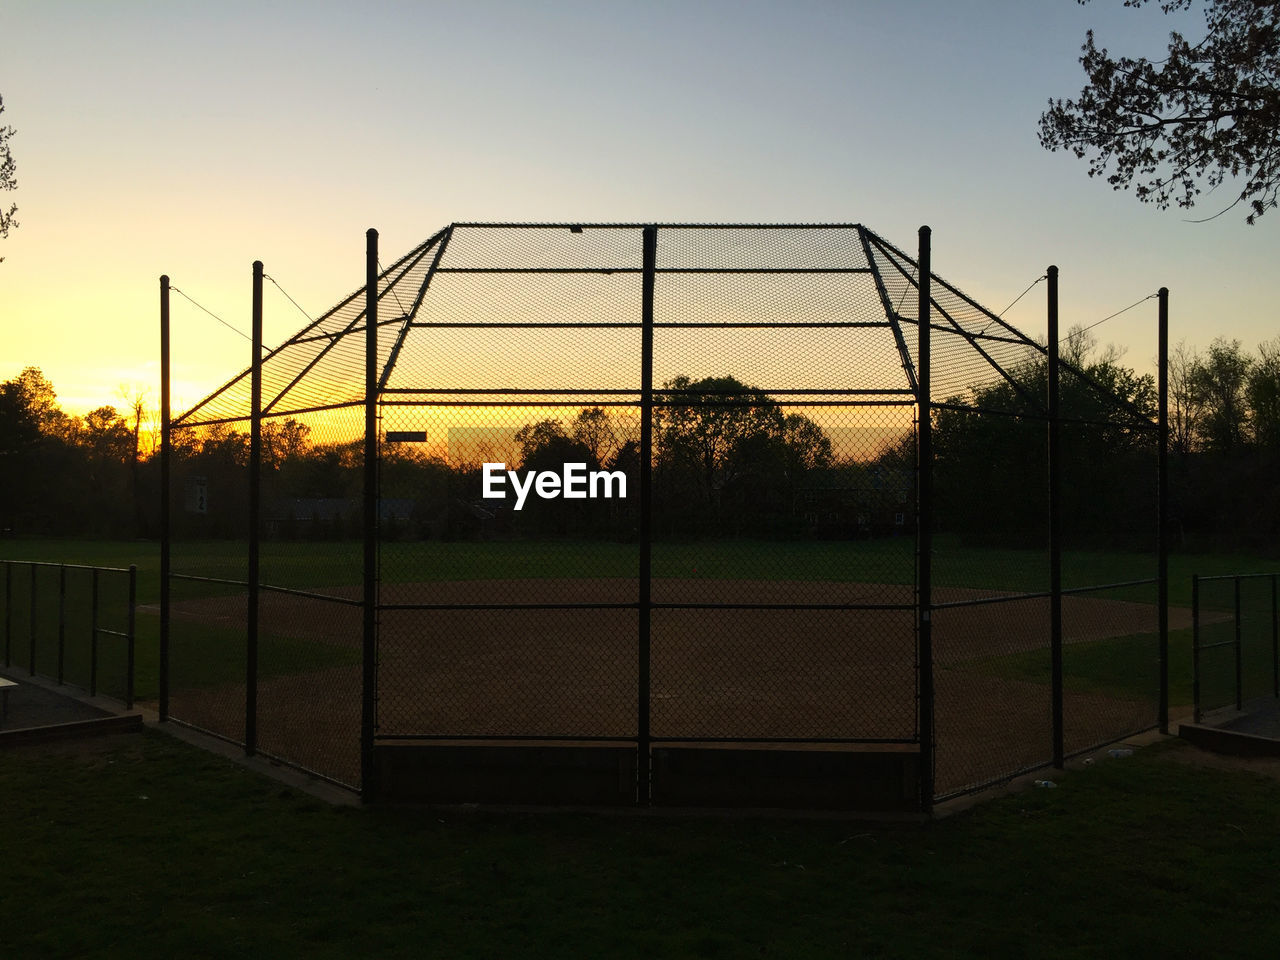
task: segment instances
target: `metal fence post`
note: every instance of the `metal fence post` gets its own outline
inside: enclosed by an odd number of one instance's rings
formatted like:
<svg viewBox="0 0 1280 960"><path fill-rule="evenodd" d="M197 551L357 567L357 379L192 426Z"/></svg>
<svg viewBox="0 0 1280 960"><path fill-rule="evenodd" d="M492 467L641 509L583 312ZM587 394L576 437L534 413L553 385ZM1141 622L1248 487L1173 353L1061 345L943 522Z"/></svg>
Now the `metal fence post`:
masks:
<svg viewBox="0 0 1280 960"><path fill-rule="evenodd" d="M132 709L134 705L135 689L136 592L137 578L137 565L130 565L128 573L128 596L127 635L126 639L127 649L126 702L127 709Z"/></svg>
<svg viewBox="0 0 1280 960"><path fill-rule="evenodd" d="M92 572L91 601L90 659L90 696L96 696L97 692L98 662L99 586L99 570L96 566Z"/></svg>
<svg viewBox="0 0 1280 960"><path fill-rule="evenodd" d="M252 268L251 367L251 416L248 473L249 492L248 503L249 522L246 645L245 752L251 756L257 751L257 686L259 635L260 523L260 503L262 352L262 300L263 266L262 261L254 261Z"/></svg>
<svg viewBox="0 0 1280 960"><path fill-rule="evenodd" d="M5 640L4 663L6 668L11 666L12 604L12 563L4 561L5 573Z"/></svg>
<svg viewBox="0 0 1280 960"><path fill-rule="evenodd" d="M161 395L160 400L161 432L160 461L160 528L161 538L160 561L160 604L158 690L158 715L161 722L167 721L169 712L170 678L170 625L171 521L171 447L169 277L163 274L160 279L161 335Z"/></svg>
<svg viewBox="0 0 1280 960"><path fill-rule="evenodd" d="M918 307L917 311L918 343L917 542L917 617L919 688L920 802L922 811L931 812L933 806L935 753L934 732L934 686L931 623L932 603L931 578L933 507L931 421L931 295L930 286L931 272L930 227L924 225L919 229L918 268Z"/></svg>
<svg viewBox="0 0 1280 960"><path fill-rule="evenodd" d="M1280 698L1280 592L1278 592L1278 575L1273 573L1270 578L1271 582L1272 634L1273 678L1273 697Z"/></svg>
<svg viewBox="0 0 1280 960"><path fill-rule="evenodd" d="M1168 289L1162 286L1158 292L1158 387L1157 516L1157 595L1159 684L1158 719L1160 733L1168 735L1169 731L1168 598L1168 548L1167 533L1169 508L1168 471Z"/></svg>
<svg viewBox="0 0 1280 960"><path fill-rule="evenodd" d="M361 710L361 790L363 800L368 802L376 798L375 772L373 751L376 717L376 603L378 491L377 454L378 447L377 400L378 232L371 228L366 233L366 321L364 407L363 539L362 705Z"/></svg>
<svg viewBox="0 0 1280 960"><path fill-rule="evenodd" d="M1193 718L1195 723L1200 723L1202 718L1201 699L1200 652L1200 606L1199 575L1192 574L1192 632L1193 700Z"/></svg>
<svg viewBox="0 0 1280 960"><path fill-rule="evenodd" d="M37 614L38 592L37 585L38 567L36 563L31 563L30 606L29 633L29 676L35 676L36 672L37 622Z"/></svg>
<svg viewBox="0 0 1280 960"><path fill-rule="evenodd" d="M1243 706L1242 687L1242 649L1241 596L1240 579L1238 575L1233 578L1234 592L1234 641L1236 709L1241 710Z"/></svg>
<svg viewBox="0 0 1280 960"><path fill-rule="evenodd" d="M653 335L657 226L645 226L642 235L642 259L643 265L641 315L642 326L641 395L639 562L637 769L637 802L643 806L649 803L651 796L651 648L651 559L652 489Z"/></svg>
<svg viewBox="0 0 1280 960"><path fill-rule="evenodd" d="M1048 435L1047 465L1048 469L1048 524L1049 556L1052 753L1054 768L1063 768L1065 751L1062 610L1062 581L1060 503L1061 493L1059 345L1058 282L1058 268L1052 265L1047 268L1047 293L1048 333L1047 337Z"/></svg>
<svg viewBox="0 0 1280 960"><path fill-rule="evenodd" d="M59 568L58 630L57 649L57 684L63 685L65 677L65 633L66 611L66 567L63 563Z"/></svg>

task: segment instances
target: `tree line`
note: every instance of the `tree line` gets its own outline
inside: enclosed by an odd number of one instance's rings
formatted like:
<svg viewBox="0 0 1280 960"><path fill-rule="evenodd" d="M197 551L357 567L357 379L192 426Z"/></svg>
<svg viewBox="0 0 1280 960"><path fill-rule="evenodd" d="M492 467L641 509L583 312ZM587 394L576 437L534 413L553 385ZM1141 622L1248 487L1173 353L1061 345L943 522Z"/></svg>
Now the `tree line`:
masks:
<svg viewBox="0 0 1280 960"><path fill-rule="evenodd" d="M852 538L914 533L915 439L910 429L863 443L833 442L832 423L852 431L874 408L829 409L821 422L732 377L677 377L663 384L654 408L652 493L655 536L670 538L717 536ZM1255 355L1235 341L1218 340L1201 352L1180 343L1170 359L1170 467L1174 542L1189 548L1273 549L1280 531L1280 340L1262 344ZM158 441L144 395L126 395L124 407L104 406L77 417L60 410L52 384L34 367L0 385L0 528L9 534L158 537ZM626 475L627 500L532 500L517 514L507 502L480 499L481 456L451 460L421 444L384 442L380 449L382 535L389 538L471 539L534 536L636 538L639 524L640 425L634 409L586 405L558 418L539 419L513 432L513 470L557 470L570 461ZM941 404L933 415L937 529L971 542L1032 546L1044 542L1046 453L1043 406L1048 376L1043 354L1031 353L1024 363ZM1149 549L1154 539L1155 381L1121 364L1120 354L1075 331L1063 345L1062 411L1063 513L1069 546ZM354 537L360 529L363 445L359 438L326 440L299 418L272 418L262 424L262 509L266 536L290 539ZM247 532L248 423L174 430L173 513L176 534L186 537L243 537Z"/></svg>
<svg viewBox="0 0 1280 960"><path fill-rule="evenodd" d="M156 470L149 464L155 458L145 393L122 391L125 407L104 405L81 416L68 415L58 405L54 388L38 368L30 367L0 385L0 531L7 533L91 536L157 536L152 506L158 490Z"/></svg>

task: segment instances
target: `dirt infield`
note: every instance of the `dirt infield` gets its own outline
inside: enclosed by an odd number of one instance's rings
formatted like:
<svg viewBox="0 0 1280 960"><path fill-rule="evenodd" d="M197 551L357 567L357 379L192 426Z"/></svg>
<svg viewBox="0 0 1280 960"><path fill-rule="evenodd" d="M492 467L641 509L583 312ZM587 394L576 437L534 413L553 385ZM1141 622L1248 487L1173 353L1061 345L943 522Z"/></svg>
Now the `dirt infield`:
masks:
<svg viewBox="0 0 1280 960"><path fill-rule="evenodd" d="M808 581L704 580L654 580L653 601L658 604L796 604L800 609L660 607L651 612L649 717L654 738L838 738L911 741L916 738L915 624L910 586ZM572 607L560 609L381 610L377 731L384 736L504 736L633 737L637 731L638 610ZM938 609L934 617L938 790L943 794L1048 760L1050 737L1049 687L1003 665L1009 658L1048 662L1049 600L1034 599ZM359 607L264 591L260 603L262 677L258 694L261 749L350 784L358 777L359 662L310 668L272 638L300 638L358 650L362 631ZM381 604L627 604L636 598L636 580L526 580L383 584ZM1156 690L1128 696L1075 691L1068 682L1065 704L1068 750L1085 748L1154 723ZM1068 645L1145 634L1155 650L1156 612L1152 605L1074 595L1063 598L1064 640ZM173 716L236 739L243 736L244 683L210 685L174 663ZM235 596L178 601L173 608L175 636L184 622L243 631L245 598ZM939 604L994 596L974 590L943 588L934 593ZM864 610L803 609L803 604L901 604L900 608ZM1171 630L1190 625L1189 610L1173 609Z"/></svg>

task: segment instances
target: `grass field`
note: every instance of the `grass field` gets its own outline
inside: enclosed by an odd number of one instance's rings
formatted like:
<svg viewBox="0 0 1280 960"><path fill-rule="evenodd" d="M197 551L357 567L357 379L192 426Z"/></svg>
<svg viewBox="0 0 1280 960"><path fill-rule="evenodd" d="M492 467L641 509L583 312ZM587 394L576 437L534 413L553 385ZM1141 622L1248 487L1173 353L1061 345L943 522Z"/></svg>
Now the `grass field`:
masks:
<svg viewBox="0 0 1280 960"><path fill-rule="evenodd" d="M915 738L914 621L906 611L831 612L665 609L654 614L650 718L656 736L891 739ZM382 734L633 736L636 729L635 613L625 610L443 612L383 612L378 725ZM1047 761L1050 666L1047 651L1047 600L1021 600L1010 603L938 609L934 617L939 791L946 795ZM359 610L352 606L266 591L261 604L258 717L262 749L346 783L358 782ZM654 599L668 602L910 603L912 543L899 539L839 543L732 541L654 544ZM547 542L386 543L381 556L384 602L628 602L634 598L634 544ZM1064 713L1068 753L1153 725L1159 682L1153 586L1147 585L1070 594L1064 599ZM233 585L177 580L174 584L171 715L234 740L244 736L244 589ZM136 697L151 701L158 691L158 560L155 545L30 541L3 545L11 554L140 568ZM937 603L1043 589L1044 557L1028 551L964 549L944 537L935 552ZM263 582L350 598L359 597L356 543L268 543L263 545ZM1183 558L1173 563L1169 698L1176 718L1192 699L1187 572L1263 568L1258 558ZM1067 586L1122 581L1152 573L1150 557L1075 552L1064 558ZM215 542L179 545L175 569L229 579L244 577L243 544ZM57 569L40 572L37 659L42 673L52 674L56 657ZM86 686L85 591L71 589L68 606L67 678ZM98 689L123 696L123 645L104 641ZM16 664L26 664L25 580L15 592ZM1221 656L1206 673L1206 691L1231 689ZM105 613L121 618L118 589Z"/></svg>
<svg viewBox="0 0 1280 960"><path fill-rule="evenodd" d="M1058 790L1029 790L931 824L881 825L844 821L477 814L391 809L335 809L156 732L80 745L9 750L0 766L0 800L9 829L0 831L0 899L6 955L110 957L140 951L158 956L385 957L1014 957L1018 958L1267 956L1280 938L1274 890L1280 835L1280 782L1262 774L1188 764L1193 749L1177 742L1060 775Z"/></svg>
<svg viewBox="0 0 1280 960"><path fill-rule="evenodd" d="M690 579L860 580L871 582L910 584L913 580L912 543L907 539L806 543L745 541L655 544L653 558L654 576ZM634 545L593 542L392 543L384 545L380 568L387 583L447 580L634 576L638 556ZM136 687L139 699L155 698L158 682L158 621L149 609L159 598L159 547L155 542L0 539L0 560L38 560L104 566L137 566L139 605ZM1041 553L1023 550L969 549L942 537L935 548L935 583L940 587L986 588L1004 591L1044 590L1046 565ZM297 590L359 584L359 544L351 542L269 543L263 544L263 581ZM1075 551L1064 556L1064 586L1117 582L1153 576L1153 563L1148 556ZM1190 606L1190 575L1275 569L1277 561L1250 555L1174 555L1170 561L1170 598L1173 605ZM181 545L175 551L176 569L190 569L206 576L236 579L246 575L243 543L215 541ZM289 660L320 666L349 662L349 655L311 637L284 634L267 637L281 652L272 669L287 671ZM1187 704L1191 693L1189 631L1171 634L1171 690L1174 703ZM218 628L197 628L190 636L192 658L204 667L199 672L214 682L237 669L234 662L208 654ZM56 623L56 592L44 585L40 594L42 622ZM1112 659L1104 646L1078 668L1086 679ZM182 588L188 596L228 594L234 591L214 585ZM68 623L85 623L87 598L82 589ZM122 670L120 651L104 644L104 657L111 658L111 677ZM1149 588L1107 593L1113 599L1146 599ZM87 674L86 654L73 651L72 676ZM1034 657L999 668L1017 673L1031 669ZM20 590L14 604L16 617L24 617L26 597ZM42 667L50 662L45 640L39 654ZM103 613L119 621L120 603ZM14 635L22 640L25 620L14 624Z"/></svg>

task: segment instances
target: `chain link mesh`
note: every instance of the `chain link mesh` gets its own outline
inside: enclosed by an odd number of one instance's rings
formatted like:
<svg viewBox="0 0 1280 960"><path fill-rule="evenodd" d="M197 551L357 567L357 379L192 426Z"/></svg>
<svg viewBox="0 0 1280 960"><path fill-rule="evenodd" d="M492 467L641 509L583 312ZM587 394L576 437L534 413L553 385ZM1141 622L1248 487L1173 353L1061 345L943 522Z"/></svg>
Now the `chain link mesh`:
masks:
<svg viewBox="0 0 1280 960"><path fill-rule="evenodd" d="M642 226L454 224L413 250L379 278L377 736L384 738L636 739L645 724L658 740L918 743L916 459L917 269L912 258L861 226L660 227L653 282L651 390L644 383ZM934 567L937 794L950 796L1048 761L1051 755L1046 470L1046 349L935 276L931 309L936 507ZM361 290L265 357L258 737L262 750L349 784L359 779L361 520L365 321ZM1063 369L1064 513L1071 533L1064 568L1064 609L1066 745L1070 751L1150 723L1151 588L1111 585L1153 576L1151 437L1142 384L1108 382L1074 355ZM244 739L248 371L181 416L176 424L173 715L233 739ZM652 498L648 529L642 529L639 489L647 476ZM640 579L644 543L649 543L652 580ZM1102 494L1094 462L1107 451Z"/></svg>

